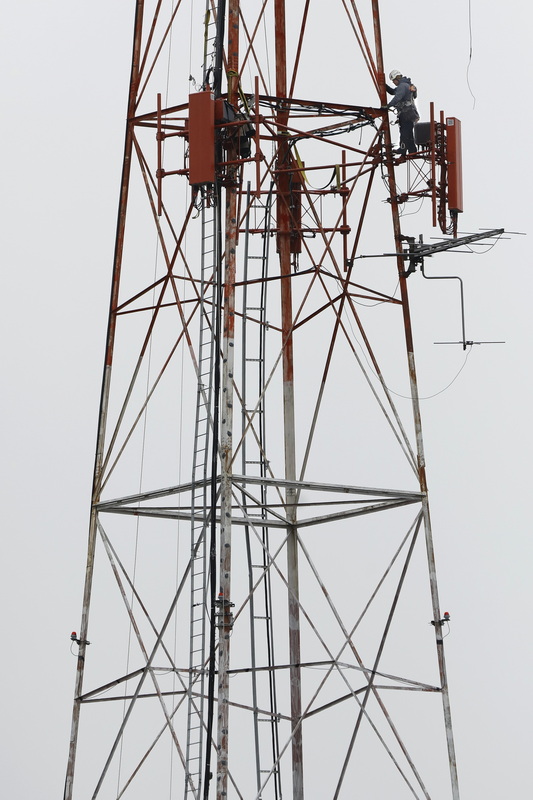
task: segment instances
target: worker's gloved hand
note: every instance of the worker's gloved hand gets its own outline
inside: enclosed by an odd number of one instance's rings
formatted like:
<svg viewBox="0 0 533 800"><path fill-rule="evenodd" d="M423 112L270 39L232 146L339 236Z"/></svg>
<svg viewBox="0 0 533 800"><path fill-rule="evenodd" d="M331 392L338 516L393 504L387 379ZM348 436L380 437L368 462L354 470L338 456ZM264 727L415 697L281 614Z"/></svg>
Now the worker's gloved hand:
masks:
<svg viewBox="0 0 533 800"><path fill-rule="evenodd" d="M384 110L388 111L389 110L389 106L387 105L382 105L381 108L381 110L386 111Z"/></svg>

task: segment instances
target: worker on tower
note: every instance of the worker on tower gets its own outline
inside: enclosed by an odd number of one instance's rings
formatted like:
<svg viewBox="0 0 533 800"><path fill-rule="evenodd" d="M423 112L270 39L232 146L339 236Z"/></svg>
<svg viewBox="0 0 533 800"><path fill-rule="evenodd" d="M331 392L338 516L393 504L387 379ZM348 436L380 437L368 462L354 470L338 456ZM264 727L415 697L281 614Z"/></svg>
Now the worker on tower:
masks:
<svg viewBox="0 0 533 800"><path fill-rule="evenodd" d="M415 101L417 94L416 88L412 83L410 78L403 76L401 72L397 70L392 70L388 78L393 82L395 89L386 84L387 93L395 95L385 108L388 110L394 107L397 111L400 130L400 147L393 153L405 156L407 151L411 154L418 152L414 139L414 124L420 119L416 108Z"/></svg>

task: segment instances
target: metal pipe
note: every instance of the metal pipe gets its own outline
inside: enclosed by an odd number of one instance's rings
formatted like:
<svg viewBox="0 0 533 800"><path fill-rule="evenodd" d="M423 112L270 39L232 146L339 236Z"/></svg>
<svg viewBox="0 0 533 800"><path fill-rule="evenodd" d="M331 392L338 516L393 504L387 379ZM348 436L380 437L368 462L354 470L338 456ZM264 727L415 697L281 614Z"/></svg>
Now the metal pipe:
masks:
<svg viewBox="0 0 533 800"><path fill-rule="evenodd" d="M71 800L72 796L79 726L87 641L97 529L97 516L96 505L99 500L100 485L107 417L116 325L116 313L121 273L125 226L133 141L133 121L135 113L140 74L139 70L144 9L144 0L137 0L136 5L132 59L128 105L128 119L125 136L124 153L119 206L108 324L105 363L102 384L92 494L92 508L89 527L88 548L80 630L80 641L78 657L68 762L64 791L64 800Z"/></svg>
<svg viewBox="0 0 533 800"><path fill-rule="evenodd" d="M213 81L213 89L215 97L219 97L222 92L222 75L224 34L226 11L226 0L218 0L216 27L216 35L215 58Z"/></svg>
<svg viewBox="0 0 533 800"><path fill-rule="evenodd" d="M430 103L430 139L431 161L431 186L432 208L432 224L435 228L437 224L437 188L436 165L436 123L434 117L434 104L432 100Z"/></svg>
<svg viewBox="0 0 533 800"><path fill-rule="evenodd" d="M422 505L430 580L430 585L434 617L436 621L441 619L438 594L431 524L427 494L427 481L421 419L421 414L414 354L414 348L407 287L407 279L402 255L397 255L397 266L402 304L412 403L417 449L418 474L420 489L423 494ZM453 800L459 800L459 790L451 718L444 654L440 624L436 623L435 630L437 645L437 654L441 679L443 708L446 733ZM395 176L388 116L384 121L385 161L389 180L392 216L396 252L401 253L402 242ZM378 0L372 0L374 20L375 40L380 87L380 98L383 105L385 98L385 84Z"/></svg>
<svg viewBox="0 0 533 800"><path fill-rule="evenodd" d="M161 217L162 211L162 141L163 137L162 132L162 116L161 93L157 93L157 132L156 136L157 148L157 169L156 173L157 183L157 215Z"/></svg>
<svg viewBox="0 0 533 800"><path fill-rule="evenodd" d="M460 285L460 299L461 315L462 337L462 342L463 350L466 350L467 345L466 340L465 324L464 301L463 280L458 276L428 276L425 274L423 262L421 263L421 272L424 278L431 280L458 280Z"/></svg>
<svg viewBox="0 0 533 800"><path fill-rule="evenodd" d="M222 376L220 413L221 417L220 428L221 437L220 450L221 479L220 484L220 525L218 625L219 635L218 660L218 719L217 742L217 800L226 800L228 792L229 725L229 694L230 640L232 627L231 600L232 471L233 457L233 398L235 347L235 300L236 254L238 233L237 202L237 166L228 166L227 173L225 236L224 297L222 336ZM239 26L239 0L229 0L228 13L228 99L230 103L236 104L238 92ZM228 161L236 160L238 153L235 139L228 146ZM225 8L225 1L219 3L219 16Z"/></svg>
<svg viewBox="0 0 533 800"><path fill-rule="evenodd" d="M291 221L289 204L290 186L290 174L286 169L290 154L290 147L284 132L287 126L289 114L287 109L280 106L276 119L278 130L277 143L278 147L277 168L283 170L276 173L277 189L277 211L278 245L280 264L281 286L282 347L285 472L286 480L296 480L294 386L292 293L290 249ZM301 719L302 711L301 688L300 618L297 527L297 498L295 489L287 488L285 501L288 524L287 561L289 624L290 682L292 747L293 800L303 800L303 748ZM276 95L280 98L285 98L287 93L285 0L275 0Z"/></svg>

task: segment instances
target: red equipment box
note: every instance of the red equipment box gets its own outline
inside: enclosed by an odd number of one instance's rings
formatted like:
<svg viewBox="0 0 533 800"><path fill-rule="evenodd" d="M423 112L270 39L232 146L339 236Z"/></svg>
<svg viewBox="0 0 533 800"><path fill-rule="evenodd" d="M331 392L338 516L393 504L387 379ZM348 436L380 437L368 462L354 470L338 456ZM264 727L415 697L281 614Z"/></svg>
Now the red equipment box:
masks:
<svg viewBox="0 0 533 800"><path fill-rule="evenodd" d="M461 122L456 118L450 117L446 119L446 149L448 176L448 207L450 211L459 212L463 212L463 196L462 163Z"/></svg>
<svg viewBox="0 0 533 800"><path fill-rule="evenodd" d="M215 100L212 91L208 90L189 95L189 184L194 185L209 183L214 183L215 177Z"/></svg>

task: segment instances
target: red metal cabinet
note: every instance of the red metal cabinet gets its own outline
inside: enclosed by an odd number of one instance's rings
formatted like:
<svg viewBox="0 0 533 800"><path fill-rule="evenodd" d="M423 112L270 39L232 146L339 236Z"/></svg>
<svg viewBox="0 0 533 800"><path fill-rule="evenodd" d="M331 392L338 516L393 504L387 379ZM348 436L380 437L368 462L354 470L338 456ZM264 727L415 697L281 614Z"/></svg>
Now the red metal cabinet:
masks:
<svg viewBox="0 0 533 800"><path fill-rule="evenodd" d="M212 92L208 90L189 95L189 183L193 185L209 183L213 183L215 179L215 100Z"/></svg>
<svg viewBox="0 0 533 800"><path fill-rule="evenodd" d="M446 149L448 176L448 207L450 211L459 212L463 212L463 195L462 164L461 121L454 117L448 117L446 120Z"/></svg>

